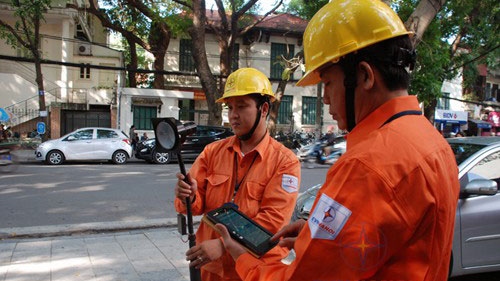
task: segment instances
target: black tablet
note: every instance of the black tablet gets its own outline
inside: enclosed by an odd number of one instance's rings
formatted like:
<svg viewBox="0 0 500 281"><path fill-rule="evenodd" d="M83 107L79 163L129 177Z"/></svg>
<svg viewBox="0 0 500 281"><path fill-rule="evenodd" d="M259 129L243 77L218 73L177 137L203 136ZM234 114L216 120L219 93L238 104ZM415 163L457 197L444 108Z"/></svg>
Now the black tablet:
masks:
<svg viewBox="0 0 500 281"><path fill-rule="evenodd" d="M216 230L215 224L220 223L226 226L232 238L244 246L250 253L259 258L275 246L277 245L278 241L271 241L270 239L273 235L273 234L233 207L223 206L207 213L203 218L205 222Z"/></svg>

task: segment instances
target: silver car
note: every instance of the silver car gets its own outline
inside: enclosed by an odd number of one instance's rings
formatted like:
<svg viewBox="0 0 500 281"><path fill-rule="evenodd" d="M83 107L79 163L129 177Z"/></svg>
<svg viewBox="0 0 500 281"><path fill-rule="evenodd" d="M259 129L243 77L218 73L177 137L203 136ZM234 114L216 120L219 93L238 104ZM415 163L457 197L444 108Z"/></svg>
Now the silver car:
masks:
<svg viewBox="0 0 500 281"><path fill-rule="evenodd" d="M41 143L37 148L35 152L35 156L37 160L41 160L48 164L54 165L58 165L67 160L109 160L116 164L125 164L132 155L132 148L129 139L125 133L117 129L103 128L95 127L93 128L81 128L58 139L51 140Z"/></svg>
<svg viewBox="0 0 500 281"><path fill-rule="evenodd" d="M500 182L500 137L467 137L463 138L453 138L447 139L455 154L459 170L460 187L461 189L457 207L452 255L450 263L450 276L458 276L477 273L500 271L500 194L497 189ZM312 208L317 193L322 185L318 184L305 191L298 197L292 220L301 219L307 219Z"/></svg>

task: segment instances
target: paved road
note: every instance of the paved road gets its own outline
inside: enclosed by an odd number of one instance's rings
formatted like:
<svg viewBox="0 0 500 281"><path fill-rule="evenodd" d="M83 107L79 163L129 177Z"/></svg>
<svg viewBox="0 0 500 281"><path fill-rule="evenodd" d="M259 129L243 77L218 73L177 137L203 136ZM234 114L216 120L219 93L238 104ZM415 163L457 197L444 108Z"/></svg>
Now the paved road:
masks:
<svg viewBox="0 0 500 281"><path fill-rule="evenodd" d="M14 174L0 174L0 228L24 227L35 226L75 224L118 221L123 222L151 220L161 220L177 217L173 206L174 196L175 175L179 170L178 164L158 165L149 164L141 160L134 159L125 165L117 165L106 163L74 163L57 166L50 166L37 162L30 161L22 164ZM328 167L324 166L315 169L303 169L302 190L323 181ZM191 163L186 163L187 170L191 167Z"/></svg>

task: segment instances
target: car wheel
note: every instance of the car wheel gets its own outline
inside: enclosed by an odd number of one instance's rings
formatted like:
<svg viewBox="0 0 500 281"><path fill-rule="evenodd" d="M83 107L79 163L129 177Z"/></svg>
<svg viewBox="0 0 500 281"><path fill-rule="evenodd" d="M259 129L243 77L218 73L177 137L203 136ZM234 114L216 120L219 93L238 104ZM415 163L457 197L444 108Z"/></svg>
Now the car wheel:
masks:
<svg viewBox="0 0 500 281"><path fill-rule="evenodd" d="M124 164L126 163L128 159L128 155L125 151L121 150L115 151L112 157L112 162L115 164Z"/></svg>
<svg viewBox="0 0 500 281"><path fill-rule="evenodd" d="M167 164L170 162L171 158L170 153L166 152L160 152L154 151L153 154L153 159L154 163L159 164Z"/></svg>
<svg viewBox="0 0 500 281"><path fill-rule="evenodd" d="M46 157L46 163L52 165L57 165L62 164L64 160L64 156L62 152L57 150L55 150L49 152Z"/></svg>

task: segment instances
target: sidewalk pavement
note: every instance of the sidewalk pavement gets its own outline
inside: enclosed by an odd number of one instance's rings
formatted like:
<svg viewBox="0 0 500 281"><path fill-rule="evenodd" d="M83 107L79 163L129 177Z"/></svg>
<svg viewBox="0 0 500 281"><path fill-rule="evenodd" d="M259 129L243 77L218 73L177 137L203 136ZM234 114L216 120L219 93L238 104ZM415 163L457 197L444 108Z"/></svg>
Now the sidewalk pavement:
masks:
<svg viewBox="0 0 500 281"><path fill-rule="evenodd" d="M157 280L168 281L189 281L189 270L188 263L185 259L185 253L189 247L187 241L187 237L179 234L173 220L153 220L142 222L131 222L127 223L111 222L74 225L48 226L0 229L0 281L76 281L80 280L107 281L121 280L126 281L153 281ZM195 224L199 224L199 217L194 217Z"/></svg>
<svg viewBox="0 0 500 281"><path fill-rule="evenodd" d="M152 220L127 222L110 222L10 228L0 229L0 281L158 281L190 281L188 262L185 259L185 253L189 247L186 236L182 236L177 232L177 219L156 219ZM34 150L19 150L15 152L21 162L34 162ZM196 228L201 220L201 216L195 216L193 220Z"/></svg>
<svg viewBox="0 0 500 281"><path fill-rule="evenodd" d="M105 281L190 281L188 263L185 259L185 253L188 249L187 236L182 236L177 232L177 219L155 219L143 221L90 223L67 225L39 226L0 229L0 281L76 281L80 280ZM34 150L17 150L13 152L18 156L20 162L35 162ZM199 223L201 217L193 217L195 229ZM132 161L144 161L139 159L131 158Z"/></svg>

